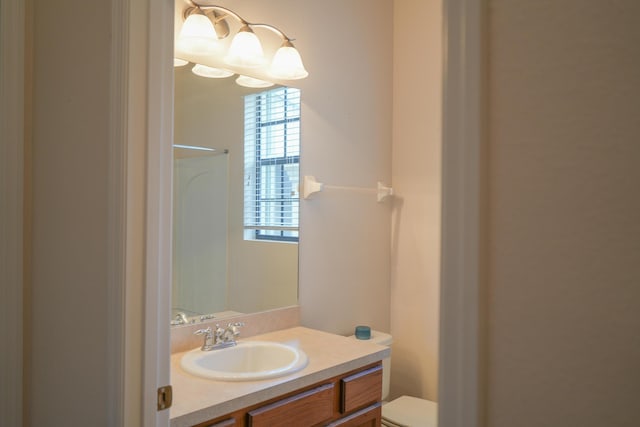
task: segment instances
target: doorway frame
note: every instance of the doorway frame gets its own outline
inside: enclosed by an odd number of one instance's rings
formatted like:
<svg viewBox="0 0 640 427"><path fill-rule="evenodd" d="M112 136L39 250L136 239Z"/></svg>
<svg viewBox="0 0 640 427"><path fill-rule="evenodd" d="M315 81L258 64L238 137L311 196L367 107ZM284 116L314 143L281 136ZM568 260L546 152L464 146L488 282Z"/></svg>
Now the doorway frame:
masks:
<svg viewBox="0 0 640 427"><path fill-rule="evenodd" d="M483 237L484 163L483 159L485 87L484 71L485 47L485 0L443 0L444 78L443 86L442 237L439 370L439 425L445 427L478 427L484 425L483 376L483 358L482 345L484 332L482 299L483 269L482 251Z"/></svg>
<svg viewBox="0 0 640 427"><path fill-rule="evenodd" d="M22 0L0 0L0 93L0 175L0 267L0 341L4 347L0 354L0 425L22 425L23 416L23 255L24 233L23 229L24 177L24 112L25 6Z"/></svg>
<svg viewBox="0 0 640 427"><path fill-rule="evenodd" d="M172 72L167 65L173 50L173 0L166 0L152 6L147 2L113 0L114 27L126 30L111 55L126 59L111 73L122 73L117 81L125 96L120 102L128 105L134 95L132 85L141 76L147 79L144 99L131 107L113 134L126 135L120 159L132 154L135 136L143 135L146 150L141 159L134 156L128 158L126 167L114 170L119 174L110 183L110 189L119 197L121 214L131 215L131 186L138 188L126 174L140 165L145 171L145 190L146 247L158 249L145 252L145 282L135 295L121 283L112 298L118 305L112 313L119 317L111 332L113 341L122 345L122 351L109 353L109 364L120 371L143 369L143 396L119 377L108 392L120 417L130 421L143 414L145 426L168 425L168 411L155 412L155 389L169 377L169 310L159 309L168 304L170 290L162 280L170 253L170 235L165 227L171 215L158 215L153 209L166 207L170 200L164 192L170 185L170 175L165 172L170 165L171 111L161 104L173 100ZM439 425L449 427L473 427L482 425L481 376L481 346L483 326L481 320L481 248L483 175L481 154L483 136L482 121L483 84L482 69L484 22L484 0L443 0L445 67L443 118L443 213L439 387L440 391ZM2 240L0 265L7 298L0 298L0 312L4 313L0 327L0 334L7 349L0 367L4 379L0 397L12 411L1 411L0 424L20 426L22 414L22 294L23 290L22 227L24 140L24 55L25 13L23 0L0 0L2 41L2 126L0 130L2 154L0 158L2 202L0 209L0 228L15 231ZM130 247L116 239L112 254L114 262L128 259ZM131 306L143 308L145 315L135 319L127 318ZM136 68L134 53L147 52L141 68ZM139 348L130 344L140 334L146 338ZM142 115L148 117L143 125L127 120ZM125 407L121 400L125 395L129 398ZM153 147L161 150L152 157ZM127 186L126 196L118 193Z"/></svg>
<svg viewBox="0 0 640 427"><path fill-rule="evenodd" d="M443 84L442 233L441 290L439 369L439 425L445 427L479 427L483 425L483 358L482 345L484 332L482 298L483 269L482 246L484 178L483 145L485 138L483 125L484 121L485 85L484 70L486 22L486 0L443 0L444 78ZM149 70L149 90L158 89L158 96L166 101L173 99L172 73L155 75ZM170 10L151 15L150 25L158 29L173 28L173 1ZM153 52L160 60L163 55L173 56L173 32L169 37L165 37ZM149 129L162 128L163 114L150 115ZM157 301L168 302L169 290L158 289ZM162 170L156 170L147 174L149 179ZM164 178L158 174L154 176L159 182ZM146 311L154 308L147 306Z"/></svg>

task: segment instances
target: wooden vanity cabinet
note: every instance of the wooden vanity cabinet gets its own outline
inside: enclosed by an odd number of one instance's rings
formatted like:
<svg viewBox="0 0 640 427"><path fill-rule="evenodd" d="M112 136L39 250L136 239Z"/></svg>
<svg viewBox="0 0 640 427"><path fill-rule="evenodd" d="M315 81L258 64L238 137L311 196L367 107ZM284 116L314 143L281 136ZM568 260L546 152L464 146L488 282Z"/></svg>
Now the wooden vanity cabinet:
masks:
<svg viewBox="0 0 640 427"><path fill-rule="evenodd" d="M329 426L334 427L375 427L381 425L382 364L378 363L335 377L256 405L201 423L194 427L301 427Z"/></svg>
<svg viewBox="0 0 640 427"><path fill-rule="evenodd" d="M204 424L200 424L200 425L210 427L232 427L238 425L235 419L233 418L227 418L222 420L213 422L209 421Z"/></svg>
<svg viewBox="0 0 640 427"><path fill-rule="evenodd" d="M279 400L273 403L265 405L247 412L247 417L248 425L252 427L265 427L290 426L292 420L303 420L307 426L320 425L324 422L331 419L333 415L333 406L334 384L328 383L314 388Z"/></svg>
<svg viewBox="0 0 640 427"><path fill-rule="evenodd" d="M377 427L381 425L381 402L377 402L377 403L355 412L328 424L329 427Z"/></svg>

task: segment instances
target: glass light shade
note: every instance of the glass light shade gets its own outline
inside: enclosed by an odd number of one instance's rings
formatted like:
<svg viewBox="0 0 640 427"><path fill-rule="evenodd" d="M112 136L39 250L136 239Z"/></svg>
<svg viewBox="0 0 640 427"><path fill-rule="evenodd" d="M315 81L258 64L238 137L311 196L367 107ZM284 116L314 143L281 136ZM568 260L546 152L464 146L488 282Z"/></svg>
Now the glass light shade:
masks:
<svg viewBox="0 0 640 427"><path fill-rule="evenodd" d="M174 67L180 67L185 65L188 64L188 61L178 58L174 58Z"/></svg>
<svg viewBox="0 0 640 427"><path fill-rule="evenodd" d="M193 73L199 76L209 78L224 78L232 76L234 73L230 71L222 69L216 68L211 67L200 64L196 64L192 69Z"/></svg>
<svg viewBox="0 0 640 427"><path fill-rule="evenodd" d="M304 67L299 52L291 44L287 42L277 50L273 58L269 71L270 75L275 78L288 80L293 79L301 79L307 77L309 73L307 71Z"/></svg>
<svg viewBox="0 0 640 427"><path fill-rule="evenodd" d="M193 14L188 16L183 25L177 40L176 41L176 48L182 52L194 54L207 55L220 51L221 46L216 34L212 23L208 17L200 14Z"/></svg>
<svg viewBox="0 0 640 427"><path fill-rule="evenodd" d="M263 49L259 39L247 25L244 25L234 37L232 41L227 55L224 60L229 65L244 67L259 67L266 64Z"/></svg>
<svg viewBox="0 0 640 427"><path fill-rule="evenodd" d="M274 85L274 83L258 79L243 75L241 75L235 80L238 85L250 88L263 88L270 87Z"/></svg>

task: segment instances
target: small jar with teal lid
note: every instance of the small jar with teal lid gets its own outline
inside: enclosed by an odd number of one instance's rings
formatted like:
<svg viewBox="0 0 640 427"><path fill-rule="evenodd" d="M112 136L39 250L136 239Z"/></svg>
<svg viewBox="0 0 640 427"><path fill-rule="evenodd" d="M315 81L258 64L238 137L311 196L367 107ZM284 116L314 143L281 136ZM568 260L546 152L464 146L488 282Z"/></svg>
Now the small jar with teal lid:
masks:
<svg viewBox="0 0 640 427"><path fill-rule="evenodd" d="M371 337L371 327L367 326L360 325L355 327L355 336L357 339L364 340L369 340Z"/></svg>

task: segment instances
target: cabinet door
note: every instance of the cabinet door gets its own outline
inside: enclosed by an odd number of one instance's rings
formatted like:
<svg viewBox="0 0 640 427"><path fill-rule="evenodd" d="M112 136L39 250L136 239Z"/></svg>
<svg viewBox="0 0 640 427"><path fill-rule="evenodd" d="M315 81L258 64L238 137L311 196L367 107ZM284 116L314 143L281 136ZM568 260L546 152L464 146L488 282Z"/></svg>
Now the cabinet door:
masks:
<svg viewBox="0 0 640 427"><path fill-rule="evenodd" d="M374 403L381 400L382 388L382 366L380 365L374 367L354 374L341 379L341 390L342 396L340 408L342 413L347 413Z"/></svg>
<svg viewBox="0 0 640 427"><path fill-rule="evenodd" d="M381 403L379 402L336 421L328 425L327 427L379 427L381 424Z"/></svg>
<svg viewBox="0 0 640 427"><path fill-rule="evenodd" d="M333 384L326 384L299 394L284 399L248 412L247 418L249 427L289 427L293 425L304 426L311 426L325 422L331 419L333 414L334 390Z"/></svg>

